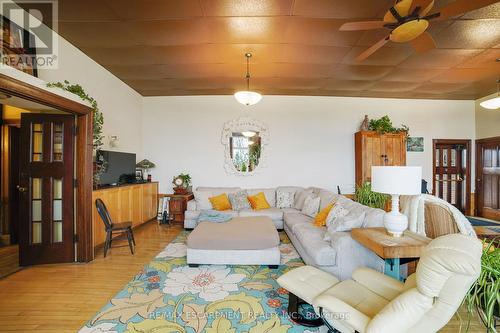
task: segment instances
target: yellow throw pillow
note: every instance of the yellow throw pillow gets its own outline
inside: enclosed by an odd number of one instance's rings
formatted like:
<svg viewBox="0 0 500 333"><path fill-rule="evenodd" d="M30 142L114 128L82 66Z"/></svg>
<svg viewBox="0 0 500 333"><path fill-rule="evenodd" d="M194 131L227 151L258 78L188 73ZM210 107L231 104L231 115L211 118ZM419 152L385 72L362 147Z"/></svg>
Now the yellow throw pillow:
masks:
<svg viewBox="0 0 500 333"><path fill-rule="evenodd" d="M217 210L218 211L231 210L232 208L231 204L228 197L226 193L224 193L217 196L211 197L209 199L210 203L211 202L213 209Z"/></svg>
<svg viewBox="0 0 500 333"><path fill-rule="evenodd" d="M324 226L326 226L326 221L329 214L329 213L334 206L334 203L331 203L322 210L317 214L314 220L314 225L319 227Z"/></svg>
<svg viewBox="0 0 500 333"><path fill-rule="evenodd" d="M271 207L266 198L263 192L260 192L255 195L251 196L248 196L248 202L249 200L251 206L254 210L258 210L267 209Z"/></svg>

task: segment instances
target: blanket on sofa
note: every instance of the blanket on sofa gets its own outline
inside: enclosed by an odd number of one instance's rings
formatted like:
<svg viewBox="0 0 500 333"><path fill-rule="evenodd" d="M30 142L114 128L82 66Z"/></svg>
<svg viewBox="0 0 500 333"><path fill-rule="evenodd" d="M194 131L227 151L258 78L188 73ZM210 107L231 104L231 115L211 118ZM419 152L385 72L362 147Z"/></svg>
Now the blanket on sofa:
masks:
<svg viewBox="0 0 500 333"><path fill-rule="evenodd" d="M426 194L420 194L422 195L408 196L401 196L400 203L401 201L401 209L403 214L408 216L409 230L424 235L425 237L425 213L424 211L426 202L430 202L438 204L448 209L451 213L460 233L475 237L476 235L470 222L456 207L445 201L435 196Z"/></svg>

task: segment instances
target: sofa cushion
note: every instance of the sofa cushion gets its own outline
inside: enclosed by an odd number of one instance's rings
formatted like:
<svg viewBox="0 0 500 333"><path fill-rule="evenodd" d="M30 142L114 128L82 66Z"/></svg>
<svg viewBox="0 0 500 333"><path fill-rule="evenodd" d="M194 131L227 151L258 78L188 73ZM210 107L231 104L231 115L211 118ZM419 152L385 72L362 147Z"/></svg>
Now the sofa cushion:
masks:
<svg viewBox="0 0 500 333"><path fill-rule="evenodd" d="M267 216L273 220L282 220L283 218L283 211L277 208L273 207L270 207L272 208L257 210L248 209L240 210L239 213L239 217L243 217Z"/></svg>
<svg viewBox="0 0 500 333"><path fill-rule="evenodd" d="M210 197L216 196L225 193L232 193L236 192L240 190L240 188L234 187L198 187L193 193L195 197L196 205L196 210L201 210L212 209L212 205L209 200Z"/></svg>
<svg viewBox="0 0 500 333"><path fill-rule="evenodd" d="M290 192L295 193L304 189L303 187L293 186L280 186L276 188L276 191Z"/></svg>
<svg viewBox="0 0 500 333"><path fill-rule="evenodd" d="M294 208L285 208L281 209L283 212L284 213L301 213L301 210L298 210Z"/></svg>
<svg viewBox="0 0 500 333"><path fill-rule="evenodd" d="M319 197L315 197L311 196L307 197L305 201L302 209L302 213L311 217L315 217L317 215L319 208L320 203L320 199Z"/></svg>
<svg viewBox="0 0 500 333"><path fill-rule="evenodd" d="M255 195L261 192L263 192L265 196L267 201L271 207L276 207L276 189L272 188L265 188L263 189L247 189L248 195L251 196Z"/></svg>
<svg viewBox="0 0 500 333"><path fill-rule="evenodd" d="M201 210L212 209L212 204L211 204L209 199L212 195L212 192L208 191L197 191L197 190L193 192L195 199L196 204L196 208L197 210Z"/></svg>
<svg viewBox="0 0 500 333"><path fill-rule="evenodd" d="M284 221L285 223L292 232L293 234L294 230L294 226L298 224L311 224L313 220L312 218L308 216L303 214L300 211L297 210L293 211L284 212Z"/></svg>
<svg viewBox="0 0 500 333"><path fill-rule="evenodd" d="M369 208L370 209L366 210L366 215L364 220L363 227L381 227L385 224L383 222L383 218L386 212L385 211L381 209Z"/></svg>
<svg viewBox="0 0 500 333"><path fill-rule="evenodd" d="M293 228L294 235L302 245L308 255L313 261L314 264L320 266L332 266L336 264L336 252L329 242L323 240L324 235L326 228L322 227L316 227L310 223L302 223L300 224L295 224Z"/></svg>
<svg viewBox="0 0 500 333"><path fill-rule="evenodd" d="M319 194L318 195L320 198L320 208L318 209L322 210L328 206L330 204L335 201L337 195L333 192L326 190L320 190Z"/></svg>
<svg viewBox="0 0 500 333"><path fill-rule="evenodd" d="M303 208L306 198L313 193L312 189L305 189L303 190L299 190L295 193L294 204L294 208L300 210Z"/></svg>

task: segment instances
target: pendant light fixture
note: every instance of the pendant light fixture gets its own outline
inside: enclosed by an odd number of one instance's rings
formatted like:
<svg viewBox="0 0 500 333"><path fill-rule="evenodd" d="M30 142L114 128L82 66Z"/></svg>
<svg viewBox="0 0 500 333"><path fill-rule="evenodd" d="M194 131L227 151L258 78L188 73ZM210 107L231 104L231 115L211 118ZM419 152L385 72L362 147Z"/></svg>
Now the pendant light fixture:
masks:
<svg viewBox="0 0 500 333"><path fill-rule="evenodd" d="M500 107L500 78L497 82L497 96L486 100L480 103L480 106L487 109L499 109Z"/></svg>
<svg viewBox="0 0 500 333"><path fill-rule="evenodd" d="M252 55L251 53L247 53L245 54L247 65L247 71L246 76L247 90L241 91L236 92L234 95L235 99L240 103L248 106L257 104L262 98L262 95L256 92L252 91L250 91L250 84L249 86L250 79L249 64L249 60Z"/></svg>

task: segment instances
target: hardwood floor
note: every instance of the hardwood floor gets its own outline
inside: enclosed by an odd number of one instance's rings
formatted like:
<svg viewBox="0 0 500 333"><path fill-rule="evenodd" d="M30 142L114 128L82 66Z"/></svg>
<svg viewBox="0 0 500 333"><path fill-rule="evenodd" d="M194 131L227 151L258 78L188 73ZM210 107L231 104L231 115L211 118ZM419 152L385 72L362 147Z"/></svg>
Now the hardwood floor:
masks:
<svg viewBox="0 0 500 333"><path fill-rule="evenodd" d="M36 332L40 333L75 332L115 295L131 279L183 229L179 226L172 227L160 226L153 221L133 231L137 245L135 255L131 255L126 241L113 241L113 247L108 253L107 257L103 259L102 248L97 254L97 259L88 264L69 264L45 265L29 267L0 280L0 329L1 333L14 332Z"/></svg>
<svg viewBox="0 0 500 333"><path fill-rule="evenodd" d="M135 255L131 255L126 241L117 241L106 258L102 256L102 248L97 255L97 259L88 264L71 264L45 265L26 268L20 271L0 280L0 329L1 333L16 332L36 332L40 333L75 332L111 299L115 294L121 290L128 281L182 230L180 226L172 227L158 226L156 222L151 222L134 231L137 244ZM456 315L441 332L448 333L460 332L460 322ZM473 322L469 332L485 332L484 328L476 318ZM466 319L466 314L462 311L461 317Z"/></svg>

